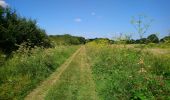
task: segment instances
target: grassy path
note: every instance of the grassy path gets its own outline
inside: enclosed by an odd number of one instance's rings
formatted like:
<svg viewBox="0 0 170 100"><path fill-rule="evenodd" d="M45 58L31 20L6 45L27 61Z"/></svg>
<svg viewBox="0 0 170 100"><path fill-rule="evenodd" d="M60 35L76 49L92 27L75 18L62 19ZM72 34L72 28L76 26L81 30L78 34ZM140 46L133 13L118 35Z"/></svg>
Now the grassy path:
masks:
<svg viewBox="0 0 170 100"><path fill-rule="evenodd" d="M95 86L92 76L93 78L90 66L87 58L86 51L85 47L83 47L81 54L82 57L81 58L80 70L82 74L81 75L81 89L80 94L82 94L82 98L80 99L85 100L99 100L98 96L97 95Z"/></svg>
<svg viewBox="0 0 170 100"><path fill-rule="evenodd" d="M36 89L26 97L26 100L44 100L42 99L51 100L99 100L95 89L95 85L92 76L91 71L87 58L86 54L86 50L84 46L81 47L81 48L74 53L72 57L67 60L55 73L44 82Z"/></svg>
<svg viewBox="0 0 170 100"><path fill-rule="evenodd" d="M57 80L58 80L60 76L68 66L74 58L80 51L81 48L77 50L70 58L66 60L66 62L57 69L56 72L55 72L45 81L41 84L28 95L26 96L25 100L43 100L43 99L45 96L50 87L52 87Z"/></svg>

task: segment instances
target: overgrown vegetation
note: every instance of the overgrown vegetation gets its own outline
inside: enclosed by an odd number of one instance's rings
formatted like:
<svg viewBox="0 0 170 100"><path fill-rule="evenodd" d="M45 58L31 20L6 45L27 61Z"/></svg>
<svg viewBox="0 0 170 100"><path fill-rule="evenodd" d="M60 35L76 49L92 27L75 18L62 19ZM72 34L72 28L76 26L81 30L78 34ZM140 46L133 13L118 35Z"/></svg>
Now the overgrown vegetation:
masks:
<svg viewBox="0 0 170 100"><path fill-rule="evenodd" d="M94 41L96 42L104 40L104 41L108 41L109 44L147 44L145 45L153 43L154 44L161 44L159 45L166 44L170 44L169 40L170 42L170 36L166 36L160 39L159 38L156 34L151 34L147 37L146 38L144 37L139 39L135 39L137 40L130 38L132 37L125 34L124 36L122 32L119 37L115 37L117 38L112 40L111 39L105 38L100 38L88 39L87 38L86 43Z"/></svg>
<svg viewBox="0 0 170 100"><path fill-rule="evenodd" d="M141 52L140 53L138 49L126 48L120 47L119 45L109 46L93 45L89 44L85 47L87 47L87 53L91 62L92 73L93 73L96 84L98 95L101 99L108 100L117 100L122 99L126 100L130 99L135 100L149 100L162 99L160 100L170 99L170 83L169 85L170 79L169 81L170 75L170 56L169 54L159 55L154 55L148 51L149 52Z"/></svg>
<svg viewBox="0 0 170 100"><path fill-rule="evenodd" d="M18 45L22 44L24 42L30 43L31 48L32 47L37 46L50 47L51 45L47 35L46 34L45 30L42 29L38 27L36 22L35 20L27 19L18 15L15 10L13 10L9 8L2 8L0 5L0 50L2 50L4 52L9 54L10 53L13 51L18 49Z"/></svg>
<svg viewBox="0 0 170 100"><path fill-rule="evenodd" d="M85 44L86 40L84 37L72 36L68 34L64 34L66 35L51 35L50 38L53 42L55 45L76 45Z"/></svg>
<svg viewBox="0 0 170 100"><path fill-rule="evenodd" d="M39 47L33 48L25 48L26 45L24 44L20 46L19 50L18 50L14 53L12 58L6 61L4 65L0 67L0 99L11 99L9 100L16 99L22 99L34 88L43 80L46 78L53 72L78 48L78 46L59 46L55 48L44 49Z"/></svg>
<svg viewBox="0 0 170 100"><path fill-rule="evenodd" d="M78 47L79 46L55 46L55 44L54 43L53 48L48 48L52 46L52 44L49 38L46 34L45 30L41 29L37 24L35 20L29 19L27 19L18 15L15 10L13 10L9 8L4 8L0 7L0 99L22 99L34 88L42 81L58 68ZM84 38L80 37L79 38L75 37L77 38L79 42L76 41L72 43L78 44L81 44ZM63 38L66 40L68 39ZM71 41L67 42L70 43Z"/></svg>
<svg viewBox="0 0 170 100"><path fill-rule="evenodd" d="M140 39L135 40L130 38L132 37L127 35L116 40L111 40L107 38L102 38L86 39L83 37L72 36L68 34L62 35L54 35L48 36L45 31L38 26L35 20L25 18L18 15L15 10L8 8L4 8L0 7L0 99L23 99L27 94L44 80L60 66L79 46L72 46L75 45L82 45L86 43L86 48L90 63L91 61L92 74L95 81L97 90L98 96L102 99L110 100L115 99L150 100L160 99L163 100L170 99L170 53L168 52L161 51L161 49L165 49L168 51L170 48L170 36L166 36L160 40L156 34L152 34L147 37L142 37L147 31L151 23L143 24L143 19L146 16L140 16L136 19L132 20L132 23L137 31L140 37ZM74 98L78 95L78 91L82 84L86 87L88 87L84 80L80 79L83 72L81 68L78 69L77 65L85 68L88 62L82 59L86 58L86 53L84 48L83 57L80 53L74 62L71 62L71 67L66 70L69 73L65 73L61 78L66 79L60 82L64 84L58 84L60 87L56 86L56 89L62 90L61 94L55 90L48 93L56 93L59 98L63 98L64 92L67 91L69 96L71 91ZM48 94L47 99L53 98L53 94ZM85 78L88 76L86 72L83 77ZM140 50L141 45L144 49ZM153 49L158 50L154 53ZM75 78L76 82L71 80ZM91 79L92 75L87 78ZM68 92L65 88L70 89ZM90 67L88 70L90 74ZM126 45L128 44L134 44L132 45ZM155 49L155 48L159 48L159 50ZM68 84L65 84L66 80ZM82 88L81 92L84 92ZM82 62L78 61L81 59ZM148 50L152 50L153 54L152 52ZM68 82L72 81L72 83Z"/></svg>

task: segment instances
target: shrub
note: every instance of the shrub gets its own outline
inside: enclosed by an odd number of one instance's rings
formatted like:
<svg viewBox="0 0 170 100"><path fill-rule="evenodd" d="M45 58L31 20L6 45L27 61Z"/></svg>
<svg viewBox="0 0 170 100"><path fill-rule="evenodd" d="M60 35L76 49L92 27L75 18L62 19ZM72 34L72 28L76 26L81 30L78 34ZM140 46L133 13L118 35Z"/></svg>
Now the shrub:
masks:
<svg viewBox="0 0 170 100"><path fill-rule="evenodd" d="M159 43L159 38L154 34L152 34L148 36L147 39L147 43Z"/></svg>
<svg viewBox="0 0 170 100"><path fill-rule="evenodd" d="M54 43L54 44L59 45L76 45L85 44L85 38L82 37L72 36L68 34L64 34L66 35L51 35L50 38Z"/></svg>
<svg viewBox="0 0 170 100"><path fill-rule="evenodd" d="M165 43L170 43L170 36L166 36L159 41Z"/></svg>
<svg viewBox="0 0 170 100"><path fill-rule="evenodd" d="M6 52L6 53L10 53L14 50L16 50L19 48L16 45L16 44L19 45L24 42L28 42L31 43L31 47L37 46L50 47L50 42L47 35L46 34L45 30L42 29L38 27L36 21L34 20L24 18L17 15L16 11L13 10L9 8L4 8L0 7L0 49Z"/></svg>

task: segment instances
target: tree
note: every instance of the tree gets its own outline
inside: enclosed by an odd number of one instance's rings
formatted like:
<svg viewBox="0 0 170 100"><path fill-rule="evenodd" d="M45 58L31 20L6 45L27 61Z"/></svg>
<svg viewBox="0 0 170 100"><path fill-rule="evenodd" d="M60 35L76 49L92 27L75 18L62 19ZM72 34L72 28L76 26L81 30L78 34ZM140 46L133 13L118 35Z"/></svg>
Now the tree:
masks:
<svg viewBox="0 0 170 100"><path fill-rule="evenodd" d="M147 42L150 43L159 43L159 38L155 35L157 34L152 34L147 37Z"/></svg>
<svg viewBox="0 0 170 100"><path fill-rule="evenodd" d="M166 36L159 41L165 43L170 43L170 36Z"/></svg>
<svg viewBox="0 0 170 100"><path fill-rule="evenodd" d="M140 39L142 39L144 35L148 30L150 27L153 20L150 19L149 20L147 16L143 15L139 15L135 17L132 17L131 24L132 24L139 35Z"/></svg>
<svg viewBox="0 0 170 100"><path fill-rule="evenodd" d="M74 45L85 44L86 40L84 37L70 36L72 35L66 34L64 35L51 35L50 38L53 42L54 41L55 44L60 45Z"/></svg>
<svg viewBox="0 0 170 100"><path fill-rule="evenodd" d="M0 49L5 52L8 53L12 52L13 50L17 50L18 48L17 44L18 45L22 44L24 42L29 42L29 46L33 47L36 46L40 46L47 47L51 46L47 35L46 34L45 30L41 29L36 25L36 21L31 19L27 19L19 16L17 15L16 11L9 8L4 8L0 7Z"/></svg>
<svg viewBox="0 0 170 100"><path fill-rule="evenodd" d="M140 38L142 39L137 39L135 42L135 43L140 44L146 44L147 42L147 38Z"/></svg>

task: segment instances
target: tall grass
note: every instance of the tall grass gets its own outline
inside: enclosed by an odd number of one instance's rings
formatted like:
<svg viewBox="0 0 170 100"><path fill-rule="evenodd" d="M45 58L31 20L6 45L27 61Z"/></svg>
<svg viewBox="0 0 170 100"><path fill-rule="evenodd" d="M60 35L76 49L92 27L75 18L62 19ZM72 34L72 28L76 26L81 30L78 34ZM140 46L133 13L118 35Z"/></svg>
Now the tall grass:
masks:
<svg viewBox="0 0 170 100"><path fill-rule="evenodd" d="M92 45L88 45L86 47L87 49L87 53L91 62L92 66L91 66L95 81L98 94L102 99L107 100L118 100L122 99L127 100L127 99L138 100L147 100L162 99L160 100L170 99L170 88L168 82L170 82L170 55L161 55L155 56L149 52L142 52L132 49L114 46L106 46Z"/></svg>
<svg viewBox="0 0 170 100"><path fill-rule="evenodd" d="M166 49L170 49L170 43L156 43L158 44L154 43L150 43L148 44L143 44L143 47L146 48L159 48ZM133 43L134 47L139 48L141 46L138 44L134 44Z"/></svg>
<svg viewBox="0 0 170 100"><path fill-rule="evenodd" d="M47 77L53 72L78 48L78 46L60 46L55 48L45 49L36 47L33 49L27 49L21 46L19 50L13 54L13 57L8 60L3 66L0 66L0 99L22 99L34 88L43 80Z"/></svg>
<svg viewBox="0 0 170 100"><path fill-rule="evenodd" d="M0 50L0 66L3 65L6 59L6 55L2 52Z"/></svg>

